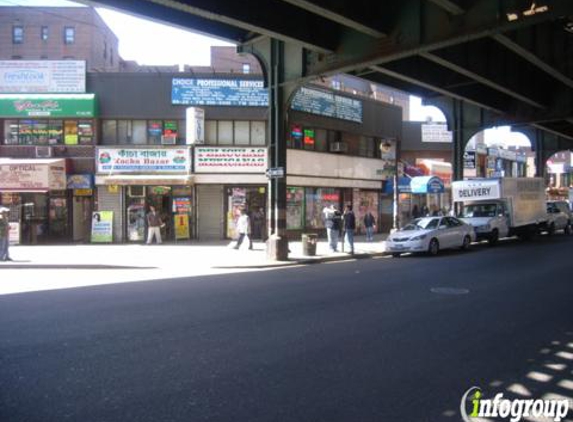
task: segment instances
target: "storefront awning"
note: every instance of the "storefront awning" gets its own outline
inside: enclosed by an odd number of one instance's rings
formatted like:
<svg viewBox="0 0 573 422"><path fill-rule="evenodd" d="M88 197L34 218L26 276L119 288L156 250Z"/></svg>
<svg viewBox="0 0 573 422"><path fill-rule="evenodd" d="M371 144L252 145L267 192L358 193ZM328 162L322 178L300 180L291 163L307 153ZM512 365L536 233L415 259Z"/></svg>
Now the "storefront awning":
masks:
<svg viewBox="0 0 573 422"><path fill-rule="evenodd" d="M444 193L444 184L443 180L438 177L434 176L420 176L412 178L410 182L411 192L414 193L423 194Z"/></svg>
<svg viewBox="0 0 573 422"><path fill-rule="evenodd" d="M96 175L95 182L96 185L173 185L191 185L193 180L193 175L126 175Z"/></svg>
<svg viewBox="0 0 573 422"><path fill-rule="evenodd" d="M18 159L0 158L0 191L11 192L44 192L52 190L66 190L66 163L64 159Z"/></svg>

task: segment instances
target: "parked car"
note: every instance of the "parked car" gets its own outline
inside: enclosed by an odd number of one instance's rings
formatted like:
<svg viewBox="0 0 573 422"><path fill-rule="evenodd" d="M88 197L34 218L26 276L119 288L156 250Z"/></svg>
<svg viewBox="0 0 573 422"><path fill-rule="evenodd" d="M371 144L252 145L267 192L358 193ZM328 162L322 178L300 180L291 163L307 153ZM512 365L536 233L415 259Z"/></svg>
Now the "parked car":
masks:
<svg viewBox="0 0 573 422"><path fill-rule="evenodd" d="M394 257L398 257L403 253L422 253L426 252L432 255L437 255L441 249L454 248L468 249L470 245L476 238L474 228L468 224L455 217L446 216L444 217L427 217L416 219L401 229L391 234L386 241L386 251L391 253Z"/></svg>
<svg viewBox="0 0 573 422"><path fill-rule="evenodd" d="M553 234L557 231L562 230L566 234L571 234L572 230L572 214L570 210L569 205L566 201L553 200L551 201L547 201L547 211L548 215L547 230L546 230L549 235Z"/></svg>

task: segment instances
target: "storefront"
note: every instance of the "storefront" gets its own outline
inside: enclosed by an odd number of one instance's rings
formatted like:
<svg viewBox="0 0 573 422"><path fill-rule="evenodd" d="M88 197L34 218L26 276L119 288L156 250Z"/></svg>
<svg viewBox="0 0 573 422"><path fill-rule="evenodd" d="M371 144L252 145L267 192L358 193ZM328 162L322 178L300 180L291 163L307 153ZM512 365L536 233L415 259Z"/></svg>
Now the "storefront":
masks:
<svg viewBox="0 0 573 422"><path fill-rule="evenodd" d="M189 147L150 147L146 148L98 148L96 154L96 165L97 207L98 211L113 211L113 241L124 241L141 243L146 240L147 230L146 216L150 206L154 206L166 225L161 229L163 240L171 241L190 239L193 235L194 199L191 171L191 153Z"/></svg>
<svg viewBox="0 0 573 422"><path fill-rule="evenodd" d="M18 230L17 243L29 244L61 242L69 241L72 233L71 216L69 209L70 198L69 193L66 189L66 162L62 159L12 159L0 158L0 205L10 208L10 220Z"/></svg>

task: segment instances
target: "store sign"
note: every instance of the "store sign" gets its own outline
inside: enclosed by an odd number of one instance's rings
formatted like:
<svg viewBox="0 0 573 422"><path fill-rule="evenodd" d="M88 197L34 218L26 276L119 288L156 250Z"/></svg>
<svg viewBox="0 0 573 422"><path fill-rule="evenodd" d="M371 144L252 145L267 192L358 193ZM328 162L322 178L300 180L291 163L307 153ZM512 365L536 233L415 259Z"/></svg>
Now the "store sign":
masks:
<svg viewBox="0 0 573 422"><path fill-rule="evenodd" d="M11 245L15 245L20 244L21 230L21 226L19 222L9 222L9 242Z"/></svg>
<svg viewBox="0 0 573 422"><path fill-rule="evenodd" d="M296 92L290 107L294 110L345 120L362 123L362 118L363 108L362 101L338 95L325 91L303 87Z"/></svg>
<svg viewBox="0 0 573 422"><path fill-rule="evenodd" d="M92 221L91 242L96 243L111 243L113 240L113 211L98 211L92 213Z"/></svg>
<svg viewBox="0 0 573 422"><path fill-rule="evenodd" d="M260 106L264 107L268 106L268 90L265 88L262 80L234 79L196 78L174 78L172 81L172 105L179 105L210 106Z"/></svg>
<svg viewBox="0 0 573 422"><path fill-rule="evenodd" d="M66 181L65 160L7 160L5 161L0 161L0 189L14 191L35 191L66 190Z"/></svg>
<svg viewBox="0 0 573 422"><path fill-rule="evenodd" d="M465 151L464 154L464 168L467 169L475 169L476 167L476 152L474 151Z"/></svg>
<svg viewBox="0 0 573 422"><path fill-rule="evenodd" d="M205 133L204 129L205 125L205 111L201 108L194 107L190 107L186 109L186 144L205 144Z"/></svg>
<svg viewBox="0 0 573 422"><path fill-rule="evenodd" d="M189 220L188 214L176 214L174 217L174 222L175 234L176 240L186 239L190 239Z"/></svg>
<svg viewBox="0 0 573 422"><path fill-rule="evenodd" d="M67 189L91 189L93 186L93 175L89 174L71 174L67 176Z"/></svg>
<svg viewBox="0 0 573 422"><path fill-rule="evenodd" d="M2 60L0 63L0 92L5 93L84 93L86 89L86 61L66 60L57 61L43 60Z"/></svg>
<svg viewBox="0 0 573 422"><path fill-rule="evenodd" d="M452 132L447 130L447 124L421 124L421 136L422 142L435 143L452 143L453 138L452 136Z"/></svg>
<svg viewBox="0 0 573 422"><path fill-rule="evenodd" d="M18 118L33 117L60 117L91 118L95 117L96 111L95 94L0 94L0 114L4 117L14 117Z"/></svg>
<svg viewBox="0 0 573 422"><path fill-rule="evenodd" d="M107 173L111 174L124 173L189 173L191 169L190 149L186 148L142 148L138 149L132 148L98 148L96 156L96 167L98 173Z"/></svg>
<svg viewBox="0 0 573 422"><path fill-rule="evenodd" d="M203 147L195 147L195 173L265 173L267 166L267 148L245 148Z"/></svg>

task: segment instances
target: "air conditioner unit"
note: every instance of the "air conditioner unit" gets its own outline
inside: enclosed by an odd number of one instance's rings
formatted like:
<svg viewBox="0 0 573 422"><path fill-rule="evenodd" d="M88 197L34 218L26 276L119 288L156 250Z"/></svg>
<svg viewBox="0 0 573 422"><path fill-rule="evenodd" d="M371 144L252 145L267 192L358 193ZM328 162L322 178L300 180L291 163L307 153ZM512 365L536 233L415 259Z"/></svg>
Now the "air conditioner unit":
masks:
<svg viewBox="0 0 573 422"><path fill-rule="evenodd" d="M128 196L134 198L145 198L146 194L146 190L145 186L129 186L128 189Z"/></svg>
<svg viewBox="0 0 573 422"><path fill-rule="evenodd" d="M176 143L176 136L162 136L161 139L161 144L164 145L175 145Z"/></svg>
<svg viewBox="0 0 573 422"><path fill-rule="evenodd" d="M53 156L53 152L52 147L48 146L36 146L35 149L35 154L36 158L49 158Z"/></svg>
<svg viewBox="0 0 573 422"><path fill-rule="evenodd" d="M330 144L330 152L346 152L348 151L348 147L347 143L343 142L334 142Z"/></svg>

